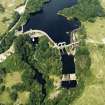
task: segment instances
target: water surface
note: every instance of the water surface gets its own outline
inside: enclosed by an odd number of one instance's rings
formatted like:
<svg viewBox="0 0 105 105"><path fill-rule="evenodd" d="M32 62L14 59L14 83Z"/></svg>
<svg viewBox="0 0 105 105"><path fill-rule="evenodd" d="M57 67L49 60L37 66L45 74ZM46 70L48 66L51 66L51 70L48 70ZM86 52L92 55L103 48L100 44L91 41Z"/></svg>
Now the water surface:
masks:
<svg viewBox="0 0 105 105"><path fill-rule="evenodd" d="M39 12L35 14L31 14L31 16L29 20L25 26L24 27L24 31L26 31L30 29L37 29L45 31L55 42L56 40L56 43L62 42L66 42L69 43L70 39L68 34L67 33L68 31L72 31L74 29L78 27L78 21L75 20L70 22L71 21L67 21L67 19L65 17L57 15L57 13L58 11L71 6L75 4L76 2L76 0L51 0L50 2L45 4L43 7L43 9Z"/></svg>

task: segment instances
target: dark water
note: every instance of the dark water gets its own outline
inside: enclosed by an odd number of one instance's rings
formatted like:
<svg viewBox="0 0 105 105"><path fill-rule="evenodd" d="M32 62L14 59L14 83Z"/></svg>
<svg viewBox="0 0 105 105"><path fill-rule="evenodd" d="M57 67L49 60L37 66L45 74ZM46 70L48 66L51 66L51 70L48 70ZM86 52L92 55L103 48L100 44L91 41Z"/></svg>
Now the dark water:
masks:
<svg viewBox="0 0 105 105"><path fill-rule="evenodd" d="M31 16L29 20L25 26L24 27L24 31L26 31L30 29L37 29L45 31L52 39L58 43L59 42L63 42L61 41L69 43L69 39L70 40L68 33L67 35L66 32L71 31L76 28L78 28L78 24L79 24L78 20L75 20L75 19L70 22L71 21L67 21L67 19L65 17L57 15L57 12L60 10L64 9L65 7L69 7L76 3L76 0L51 0L50 2L45 4L42 10L42 11L39 12L35 14L31 14Z"/></svg>
<svg viewBox="0 0 105 105"><path fill-rule="evenodd" d="M75 73L75 69L74 56L72 55L68 55L65 48L61 50L60 49L61 56L61 60L63 65L62 74L70 74Z"/></svg>
<svg viewBox="0 0 105 105"><path fill-rule="evenodd" d="M24 31L28 31L30 29L36 29L45 31L56 43L63 42L70 43L70 37L67 33L68 31L70 32L75 29L78 28L80 23L79 22L77 19L75 19L71 21L67 21L67 19L65 17L57 15L57 13L58 11L71 6L75 4L76 2L76 0L51 0L50 2L45 4L43 8L40 12L33 14L31 14L31 16L29 20L26 24L25 26L24 24ZM65 74L75 73L75 68L74 57L71 55L67 55L66 51L65 53L61 54L62 58L63 68L62 73ZM75 82L74 81L72 82L68 81L68 82L65 83L65 82L61 85L65 87L71 86L74 86ZM40 78L40 76L36 76L40 79L37 80L41 81Z"/></svg>
<svg viewBox="0 0 105 105"><path fill-rule="evenodd" d="M71 80L73 81L62 81L62 85L61 83L62 87L67 88L72 88L76 87L77 83L77 81L75 80Z"/></svg>
<svg viewBox="0 0 105 105"><path fill-rule="evenodd" d="M75 73L75 69L74 56L72 55L67 55L66 53L62 55L62 61L63 67L62 74L66 74Z"/></svg>

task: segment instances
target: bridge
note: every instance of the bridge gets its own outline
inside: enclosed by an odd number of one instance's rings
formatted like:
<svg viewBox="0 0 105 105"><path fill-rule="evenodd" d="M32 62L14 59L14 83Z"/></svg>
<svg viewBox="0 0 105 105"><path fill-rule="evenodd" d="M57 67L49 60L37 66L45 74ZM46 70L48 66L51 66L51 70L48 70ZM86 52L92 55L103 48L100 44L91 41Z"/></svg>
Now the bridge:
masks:
<svg viewBox="0 0 105 105"><path fill-rule="evenodd" d="M23 33L24 35L27 34L32 38L37 37L39 37L46 36L54 46L52 47L54 48L61 49L69 47L73 47L73 48L78 46L79 42L80 41L76 41L75 43L75 38L73 33L72 36L71 40L73 40L71 42L73 43L67 44L65 43L67 42L63 42L57 43L50 37L49 36L46 32L39 30L34 30L30 29L30 30Z"/></svg>
<svg viewBox="0 0 105 105"><path fill-rule="evenodd" d="M57 48L60 49L66 48L69 47L74 47L72 48L76 47L75 48L79 45L79 41L75 42L73 42L69 44L66 45L66 43L65 45L63 41L63 43L58 43L58 44Z"/></svg>

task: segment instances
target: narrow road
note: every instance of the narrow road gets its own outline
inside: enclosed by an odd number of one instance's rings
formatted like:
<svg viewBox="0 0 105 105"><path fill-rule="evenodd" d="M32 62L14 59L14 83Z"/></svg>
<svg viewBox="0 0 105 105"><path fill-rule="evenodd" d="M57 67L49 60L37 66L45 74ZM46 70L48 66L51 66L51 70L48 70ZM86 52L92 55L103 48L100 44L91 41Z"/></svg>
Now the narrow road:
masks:
<svg viewBox="0 0 105 105"><path fill-rule="evenodd" d="M11 32L14 28L15 30L15 26L16 27L21 18L20 16L20 19L19 19L17 23L16 21L16 24L8 31ZM25 4L24 5L24 13L25 11L29 0L26 0Z"/></svg>

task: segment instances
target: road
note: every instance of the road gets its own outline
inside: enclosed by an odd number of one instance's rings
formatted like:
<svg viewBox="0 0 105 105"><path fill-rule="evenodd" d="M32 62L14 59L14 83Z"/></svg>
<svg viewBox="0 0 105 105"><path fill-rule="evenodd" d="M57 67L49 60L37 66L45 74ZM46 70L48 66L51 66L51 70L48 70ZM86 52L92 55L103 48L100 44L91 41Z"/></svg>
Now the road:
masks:
<svg viewBox="0 0 105 105"><path fill-rule="evenodd" d="M14 29L15 29L18 23L20 21L21 17L20 18L18 21L17 23L16 21L16 24L8 31L10 32ZM24 7L24 13L25 11L29 0L26 0Z"/></svg>

